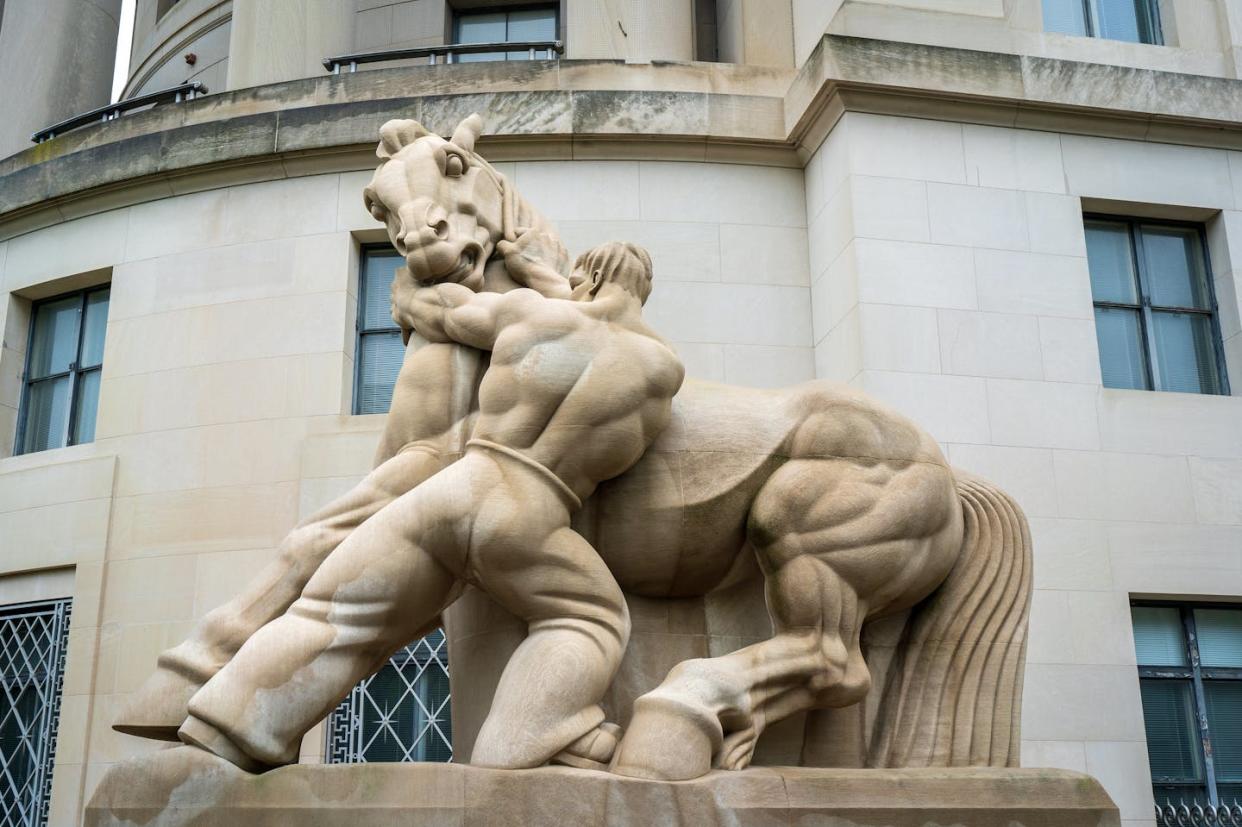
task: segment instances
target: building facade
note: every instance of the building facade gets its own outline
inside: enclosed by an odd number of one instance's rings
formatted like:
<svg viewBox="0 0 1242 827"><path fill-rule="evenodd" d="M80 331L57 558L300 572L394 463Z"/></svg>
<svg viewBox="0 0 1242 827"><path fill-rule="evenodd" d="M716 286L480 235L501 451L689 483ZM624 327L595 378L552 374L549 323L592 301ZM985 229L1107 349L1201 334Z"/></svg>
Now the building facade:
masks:
<svg viewBox="0 0 1242 827"><path fill-rule="evenodd" d="M368 471L400 346L386 318L387 238L362 204L381 122L414 117L442 135L473 110L488 121L481 150L558 228L571 253L616 237L648 247L657 276L647 315L698 378L765 387L825 377L864 389L927 426L955 465L991 478L1013 494L1031 519L1036 565L1023 720L1022 764L1084 770L1103 781L1129 827L1154 825L1153 801L1230 802L1242 786L1242 86L1242 3L1230 0L690 0L404 0L138 0L125 99L199 81L207 93L67 131L34 146L29 134L106 102L120 0L1 0L0 190L0 654L6 691L0 706L0 806L11 823L73 825L108 766L157 745L112 732L112 716L198 616L230 597L265 564L286 531ZM414 646L303 743L305 760L446 759L451 751L440 640ZM369 725L367 702L405 708L400 724ZM452 44L524 44L483 53ZM427 49L374 61L358 53Z"/></svg>

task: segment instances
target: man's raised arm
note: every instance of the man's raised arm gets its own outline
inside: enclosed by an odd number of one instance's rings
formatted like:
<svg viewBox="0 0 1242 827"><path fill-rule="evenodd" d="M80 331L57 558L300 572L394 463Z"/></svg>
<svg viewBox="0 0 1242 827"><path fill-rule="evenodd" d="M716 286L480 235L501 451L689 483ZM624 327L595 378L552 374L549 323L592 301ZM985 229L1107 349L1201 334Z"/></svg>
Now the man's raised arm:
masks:
<svg viewBox="0 0 1242 827"><path fill-rule="evenodd" d="M477 293L459 284L444 283L430 287L420 287L402 297L405 299L395 313L400 313L399 323L403 327L411 327L428 340L434 342L456 342L488 351L492 348L499 333L499 316L502 305L513 299L513 294ZM534 298L530 291L522 291Z"/></svg>

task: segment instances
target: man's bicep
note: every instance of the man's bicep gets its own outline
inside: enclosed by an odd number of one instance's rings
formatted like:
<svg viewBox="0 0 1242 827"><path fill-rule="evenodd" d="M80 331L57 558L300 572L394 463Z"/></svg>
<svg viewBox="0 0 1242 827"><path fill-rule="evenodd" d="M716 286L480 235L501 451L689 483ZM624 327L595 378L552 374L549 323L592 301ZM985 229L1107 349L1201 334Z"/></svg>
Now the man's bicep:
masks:
<svg viewBox="0 0 1242 827"><path fill-rule="evenodd" d="M493 346L498 332L498 317L502 298L501 294L481 293L475 295L467 302L448 311L445 317L446 332L456 341L477 348L490 350Z"/></svg>

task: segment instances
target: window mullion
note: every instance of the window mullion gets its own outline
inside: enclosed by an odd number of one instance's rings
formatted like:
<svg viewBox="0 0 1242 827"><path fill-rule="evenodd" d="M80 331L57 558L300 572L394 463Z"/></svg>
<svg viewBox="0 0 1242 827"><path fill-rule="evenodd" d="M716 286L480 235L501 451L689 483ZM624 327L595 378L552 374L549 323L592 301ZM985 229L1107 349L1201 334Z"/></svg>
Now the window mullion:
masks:
<svg viewBox="0 0 1242 827"><path fill-rule="evenodd" d="M1086 35L1090 37L1097 37L1100 30L1098 15L1098 0L1083 0L1084 10L1084 22L1086 30Z"/></svg>
<svg viewBox="0 0 1242 827"><path fill-rule="evenodd" d="M80 298L75 335L74 361L69 365L69 377L67 403L67 414L65 418L65 429L61 445L68 446L72 444L76 415L77 386L82 353L83 332L87 307L87 299L88 291L83 291Z"/></svg>
<svg viewBox="0 0 1242 827"><path fill-rule="evenodd" d="M1215 776L1213 750L1207 715L1205 695L1202 677L1196 626L1193 611L1187 607L1180 610L1187 641L1187 646L1193 676L1192 681L1196 710L1196 718L1201 738L1201 748L1203 753L1205 777L1210 806L1216 807L1219 801Z"/></svg>
<svg viewBox="0 0 1242 827"><path fill-rule="evenodd" d="M1148 289L1144 259L1145 252L1140 228L1136 222L1128 222L1136 277L1138 285L1142 322L1141 327L1142 343L1147 355L1147 379L1151 390L1160 390L1162 385L1154 339L1154 324L1151 307L1151 301Z"/></svg>

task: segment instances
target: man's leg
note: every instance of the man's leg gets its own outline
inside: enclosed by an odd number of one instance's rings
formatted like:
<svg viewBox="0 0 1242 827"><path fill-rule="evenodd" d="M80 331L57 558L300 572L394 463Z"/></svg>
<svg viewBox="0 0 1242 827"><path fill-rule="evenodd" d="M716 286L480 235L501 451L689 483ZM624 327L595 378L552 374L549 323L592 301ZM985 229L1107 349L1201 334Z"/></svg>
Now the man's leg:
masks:
<svg viewBox="0 0 1242 827"><path fill-rule="evenodd" d="M615 741L613 732L600 729L604 719L600 701L615 675L628 641L630 627L628 610L620 589L593 546L568 526L556 529L539 548L524 550L500 560L493 558L481 578L483 589L510 611L529 622L529 635L513 654L501 678L489 714L475 743L471 764L511 768L540 766L575 742L584 746L601 739Z"/></svg>
<svg viewBox="0 0 1242 827"><path fill-rule="evenodd" d="M142 737L177 741L177 730L185 718L188 699L229 660L258 629L287 610L328 555L364 521L441 469L444 462L439 454L421 447L400 452L379 466L359 484L291 531L280 545L277 557L236 597L202 617L186 641L160 655L156 671L138 691L112 725L118 731Z"/></svg>
<svg viewBox="0 0 1242 827"><path fill-rule="evenodd" d="M303 734L324 718L358 681L375 671L397 648L407 643L439 614L452 596L458 578L427 551L427 542L451 547L461 535L462 507L452 501L460 491L443 474L392 503L357 529L326 559L289 610L254 633L230 661L189 700L189 715L179 732L182 740L213 752L251 771L295 761Z"/></svg>

